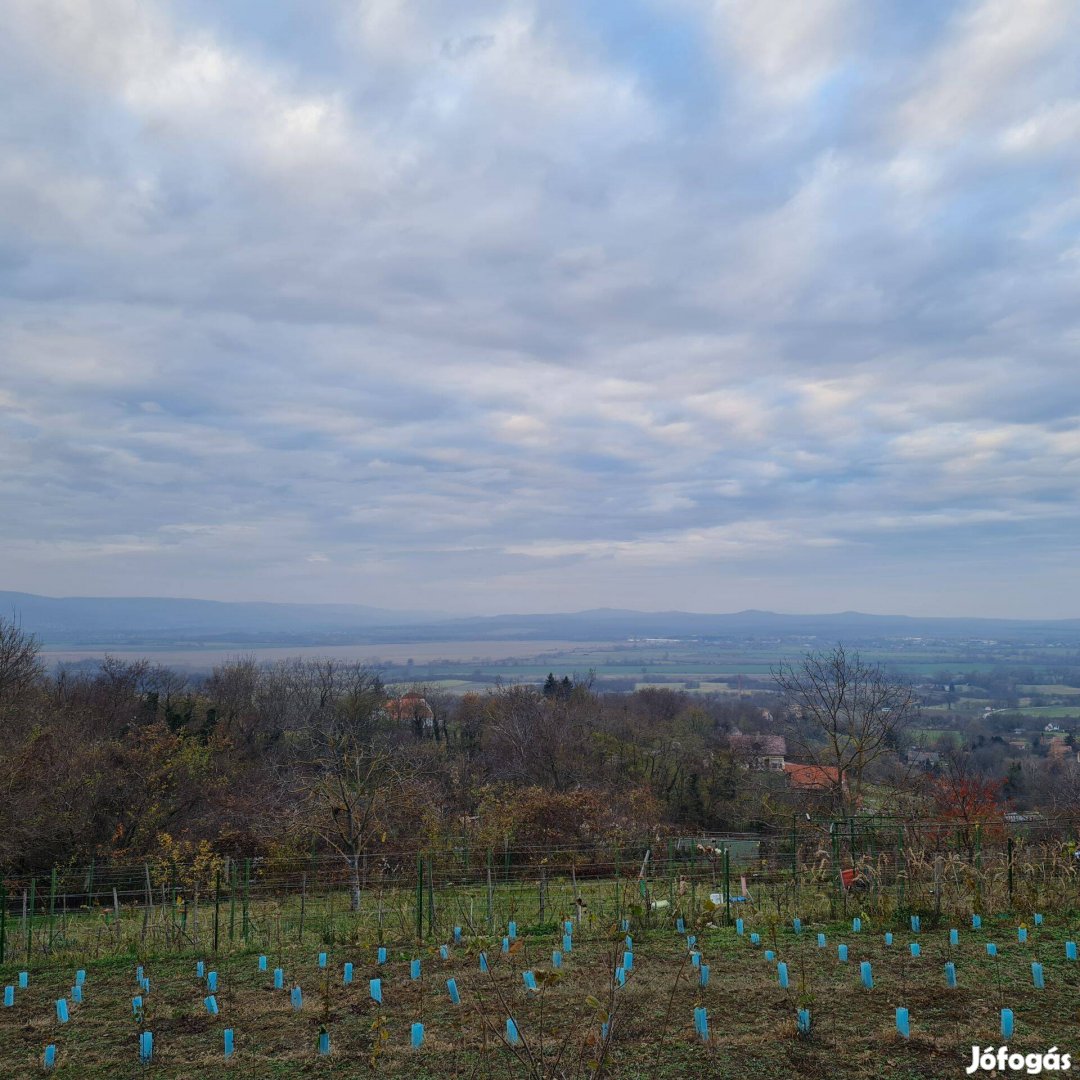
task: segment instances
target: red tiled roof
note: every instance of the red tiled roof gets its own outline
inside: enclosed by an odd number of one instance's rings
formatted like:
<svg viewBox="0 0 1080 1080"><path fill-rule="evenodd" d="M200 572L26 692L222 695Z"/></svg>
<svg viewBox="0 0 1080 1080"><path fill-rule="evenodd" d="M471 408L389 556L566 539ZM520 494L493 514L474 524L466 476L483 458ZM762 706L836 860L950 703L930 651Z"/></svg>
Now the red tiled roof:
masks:
<svg viewBox="0 0 1080 1080"><path fill-rule="evenodd" d="M839 783L839 770L832 766L821 766L788 762L784 766L784 771L788 775L791 786L805 790L830 790Z"/></svg>
<svg viewBox="0 0 1080 1080"><path fill-rule="evenodd" d="M387 701L386 708L389 715L395 720L416 719L431 720L434 716L434 712L423 696L413 692Z"/></svg>

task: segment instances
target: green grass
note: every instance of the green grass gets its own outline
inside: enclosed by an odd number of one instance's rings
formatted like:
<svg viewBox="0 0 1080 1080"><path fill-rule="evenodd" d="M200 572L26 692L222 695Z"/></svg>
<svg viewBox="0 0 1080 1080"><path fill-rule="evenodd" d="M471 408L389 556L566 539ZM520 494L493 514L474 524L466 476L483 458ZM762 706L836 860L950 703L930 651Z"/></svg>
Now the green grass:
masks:
<svg viewBox="0 0 1080 1080"><path fill-rule="evenodd" d="M1010 714L1037 718L1041 717L1049 719L1070 718L1080 718L1080 702L1075 706L1026 706L1013 709L1001 710L1002 714Z"/></svg>
<svg viewBox="0 0 1080 1080"><path fill-rule="evenodd" d="M685 691L691 694L715 694L729 696L740 696L737 686L732 686L729 682L717 681L703 681L690 676L682 680L666 681L640 681L635 684L635 691L647 688L660 688L678 691ZM741 696L745 696L750 692L744 690Z"/></svg>
<svg viewBox="0 0 1080 1080"><path fill-rule="evenodd" d="M963 740L962 733L949 729L931 728L920 728L912 730L912 735L925 745L934 744L943 737L949 740L955 745L959 745Z"/></svg>

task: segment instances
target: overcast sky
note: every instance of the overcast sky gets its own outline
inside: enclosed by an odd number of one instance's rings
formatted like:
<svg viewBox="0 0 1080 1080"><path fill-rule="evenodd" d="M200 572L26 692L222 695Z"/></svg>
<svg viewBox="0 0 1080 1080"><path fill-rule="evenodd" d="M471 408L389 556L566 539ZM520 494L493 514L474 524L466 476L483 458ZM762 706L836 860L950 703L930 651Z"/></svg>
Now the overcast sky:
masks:
<svg viewBox="0 0 1080 1080"><path fill-rule="evenodd" d="M585 0L175 0L0 0L0 587L40 592L348 602L478 613L618 607L1080 616L1080 13L1076 0Z"/></svg>

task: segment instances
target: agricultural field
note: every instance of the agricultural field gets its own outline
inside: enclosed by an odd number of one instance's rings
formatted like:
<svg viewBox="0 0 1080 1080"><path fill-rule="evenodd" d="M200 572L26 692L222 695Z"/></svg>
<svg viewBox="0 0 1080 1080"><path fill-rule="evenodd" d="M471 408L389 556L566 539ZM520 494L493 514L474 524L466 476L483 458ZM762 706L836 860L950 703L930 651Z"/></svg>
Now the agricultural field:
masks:
<svg viewBox="0 0 1080 1080"><path fill-rule="evenodd" d="M646 907L634 878L573 883L563 877L480 885L365 893L360 913L352 913L344 892L268 897L188 908L181 925L175 907L125 907L117 923L107 909L8 923L8 960L0 972L13 1004L0 1010L0 1076L42 1076L45 1048L55 1047L54 1075L101 1080L121 1076L193 1077L408 1076L418 1080L458 1077L771 1078L780 1077L958 1077L970 1062L971 1047L1007 1044L1014 1052L1079 1054L1080 972L1074 944L1080 937L1074 870L1055 849L1020 848L1014 863L993 852L973 864L958 855L935 861L911 852L903 878L888 874L892 853L860 860L873 884L865 893L837 894L828 868L733 872L733 901L723 904L713 870L672 867L650 882ZM140 1061L140 1039L152 1033L152 1057Z"/></svg>
<svg viewBox="0 0 1080 1080"><path fill-rule="evenodd" d="M1053 720L1065 718L1080 718L1080 701L1075 706L1021 706L1013 709L999 710L1003 715L1015 715L1032 718L1044 718L1048 720Z"/></svg>
<svg viewBox="0 0 1080 1080"><path fill-rule="evenodd" d="M772 670L784 661L797 660L812 644L806 640L713 640L688 638L668 641L570 641L566 640L385 642L380 644L263 646L222 644L202 648L154 647L46 648L43 654L48 663L87 663L108 654L123 660L146 658L188 672L204 672L241 654L265 664L292 658L332 657L342 662L361 661L378 669L388 684L426 683L444 685L456 690L483 689L498 679L504 683L541 683L549 671L561 675L593 671L601 685L607 678L670 686L690 682L730 684L741 676L769 681ZM955 642L915 649L894 641L852 642L866 662L884 664L891 672L916 680L950 676L963 688L963 676L989 670L1007 671L1020 664L1041 679L1053 678L1062 661L1051 649L1021 650L1006 644L989 651L974 651ZM1065 694L1080 689L1042 682L1029 684L1031 693Z"/></svg>
<svg viewBox="0 0 1080 1080"><path fill-rule="evenodd" d="M104 1079L134 1074L163 1077L410 1076L416 1078L604 1075L624 1078L830 1076L957 1077L970 1061L970 1046L1007 1044L1018 1052L1080 1053L1075 1017L1080 1000L1080 965L1065 959L1065 942L1078 936L1070 921L1048 917L1038 928L1029 920L994 918L978 930L961 925L954 947L946 923L884 926L863 917L858 933L851 922L803 923L800 931L748 913L741 930L701 925L695 935L617 927L577 931L567 952L559 924L521 926L508 953L497 939L447 943L445 960L437 947L391 947L381 965L375 946L342 946L326 951L326 968L315 951L290 948L271 954L263 971L256 950L220 955L119 956L86 961L81 1005L69 1001L76 970L70 965L34 965L13 1006L0 1013L0 1070L5 1077L40 1076L45 1045L56 1046L55 1075ZM200 958L206 974L216 972L216 1016L208 1011L208 978L195 975ZM152 1060L139 1064L142 1031L153 1033ZM151 986L136 1011L137 964ZM1015 1034L1001 1039L1002 1008L1012 1009ZM58 1023L55 1002L68 996L69 1022ZM908 1009L909 1036L897 1030L897 1008ZM1041 963L1044 989L1033 989L1032 962ZM705 1009L707 1039L695 1026L695 1009ZM233 1031L235 1053L224 1056L224 1030ZM799 1010L809 1010L809 1033L799 1032ZM508 1042L506 1019L515 1023L520 1044ZM319 1053L319 1032L329 1034L329 1054ZM1018 942L1017 922L1027 922L1027 942ZM423 1024L422 1042L413 1047L415 1024ZM283 988L274 990L275 968L283 970ZM949 989L948 962L955 966L956 987ZM4 981L17 984L17 971L5 969ZM372 998L372 979L378 979L381 1003ZM452 1002L447 981L453 980L460 1003ZM352 983L345 985L345 963L352 964ZM480 972L481 951L488 957L489 971ZM987 943L997 944L997 957L987 956Z"/></svg>
<svg viewBox="0 0 1080 1080"><path fill-rule="evenodd" d="M664 689L701 695L748 696L759 691L739 690L737 682L710 680L687 679L682 680L664 681L638 681L634 686L635 691L649 688Z"/></svg>
<svg viewBox="0 0 1080 1080"><path fill-rule="evenodd" d="M943 738L950 740L955 745L960 745L963 741L963 733L952 729L934 728L916 728L911 731L913 739L925 745L933 745Z"/></svg>

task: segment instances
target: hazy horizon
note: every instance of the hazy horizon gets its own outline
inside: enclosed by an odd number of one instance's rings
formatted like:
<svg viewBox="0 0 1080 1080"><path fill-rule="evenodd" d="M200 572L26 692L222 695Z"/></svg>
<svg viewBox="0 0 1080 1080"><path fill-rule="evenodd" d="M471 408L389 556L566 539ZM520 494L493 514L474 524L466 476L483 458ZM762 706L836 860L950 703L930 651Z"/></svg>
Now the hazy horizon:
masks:
<svg viewBox="0 0 1080 1080"><path fill-rule="evenodd" d="M597 609L829 612L1052 619L1080 614L1075 548L1080 521L1080 187L1080 7L1067 1L858 4L857 0L636 0L586 5L530 0L409 3L8 0L0 55L0 377L0 587L47 595L181 595L483 614Z"/></svg>
<svg viewBox="0 0 1080 1080"><path fill-rule="evenodd" d="M80 600L122 601L129 600L205 603L236 605L282 605L288 607L363 608L410 616L426 621L542 615L575 615L607 611L650 615L679 614L726 617L749 614L801 617L867 616L875 618L975 620L1004 621L1012 620L1038 622L1080 619L1080 614L1051 617L1024 617L1004 615L999 613L977 614L962 611L945 614L915 614L905 611L870 611L851 608L828 610L801 610L754 607L721 609L700 609L692 607L631 607L613 604L584 608L539 608L527 610L455 611L432 612L419 609L400 607L385 608L342 601L311 602L301 601L278 601L249 597L227 600L210 597L148 594L119 594L105 595L96 593L55 595L14 590L0 589L0 600L9 594L18 593L49 601Z"/></svg>

